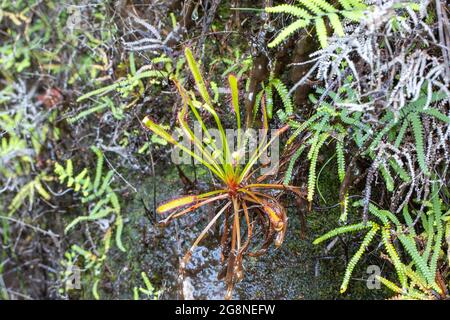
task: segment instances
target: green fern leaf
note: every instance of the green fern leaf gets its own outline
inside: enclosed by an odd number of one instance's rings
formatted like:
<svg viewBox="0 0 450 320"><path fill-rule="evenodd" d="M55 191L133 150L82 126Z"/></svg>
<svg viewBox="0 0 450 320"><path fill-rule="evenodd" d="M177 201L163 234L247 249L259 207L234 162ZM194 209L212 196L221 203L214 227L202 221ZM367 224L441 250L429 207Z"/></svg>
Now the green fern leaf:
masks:
<svg viewBox="0 0 450 320"><path fill-rule="evenodd" d="M308 188L307 201L312 202L314 194L315 189L316 177L316 170L319 152L321 147L329 136L329 134L325 133L323 133L313 151L310 163L310 166L308 180Z"/></svg>
<svg viewBox="0 0 450 320"><path fill-rule="evenodd" d="M338 167L338 174L340 182L342 183L344 179L346 174L345 165L344 146L343 142L341 141L337 141L336 144L337 165Z"/></svg>
<svg viewBox="0 0 450 320"><path fill-rule="evenodd" d="M328 43L327 39L327 35L326 26L324 21L323 18L316 18L315 21L316 30L319 42L322 48L323 48L327 47Z"/></svg>
<svg viewBox="0 0 450 320"><path fill-rule="evenodd" d="M341 285L340 292L343 293L347 290L350 279L354 269L361 258L365 251L372 241L379 229L378 225L374 224L372 228L367 234L363 240L358 250L355 254L351 259L346 269L343 281Z"/></svg>
<svg viewBox="0 0 450 320"><path fill-rule="evenodd" d="M280 44L282 42L292 34L298 30L305 27L309 24L309 21L307 20L298 19L298 20L292 23L281 31L275 39L268 44L268 48L273 48Z"/></svg>
<svg viewBox="0 0 450 320"><path fill-rule="evenodd" d="M288 167L286 171L284 180L283 184L287 185L289 184L292 177L292 173L294 165L297 160L300 156L304 150L306 146L305 145L301 145L296 151L292 157L291 158Z"/></svg>
<svg viewBox="0 0 450 320"><path fill-rule="evenodd" d="M285 4L281 5L280 5L272 7L267 7L266 6L265 11L269 13L283 13L290 14L303 19L305 20L309 20L313 18L307 11L299 7L291 5Z"/></svg>
<svg viewBox="0 0 450 320"><path fill-rule="evenodd" d="M343 27L337 14L333 13L328 15L332 27L338 36L341 37L345 36L345 33Z"/></svg>
<svg viewBox="0 0 450 320"><path fill-rule="evenodd" d="M397 273L397 275L402 286L404 288L407 286L406 277L403 270L403 263L401 262L396 250L392 244L391 242L390 227L388 223L387 225L382 228L382 239L385 247Z"/></svg>
<svg viewBox="0 0 450 320"><path fill-rule="evenodd" d="M313 244L316 245L321 243L322 242L335 237L339 235L347 233L351 233L371 228L373 228L375 224L373 222L369 221L367 223L363 223L363 222L351 225L336 228L330 231L325 234L314 240Z"/></svg>
<svg viewBox="0 0 450 320"><path fill-rule="evenodd" d="M416 113L411 113L408 117L411 124L415 140L416 149L418 160L419 165L424 174L429 175L429 172L426 163L426 159L424 150L424 146L423 131L422 123L419 117Z"/></svg>

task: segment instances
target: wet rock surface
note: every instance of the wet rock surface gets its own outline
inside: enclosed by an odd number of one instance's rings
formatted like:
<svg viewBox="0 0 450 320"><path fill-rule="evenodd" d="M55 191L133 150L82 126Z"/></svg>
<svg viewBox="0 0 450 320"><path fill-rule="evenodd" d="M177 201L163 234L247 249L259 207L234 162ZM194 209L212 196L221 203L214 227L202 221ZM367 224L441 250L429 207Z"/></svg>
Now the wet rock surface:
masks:
<svg viewBox="0 0 450 320"><path fill-rule="evenodd" d="M180 276L179 269L180 261L211 218L214 212L214 207L205 207L176 220L165 227L158 226L155 222L157 218L151 210L146 211L144 205L149 208L153 207L152 192L153 180L143 182L138 195L129 205L125 234L129 249L125 260L116 260L117 266L126 271L121 274L120 283L116 283L117 292L131 292L132 288L126 288L131 283L139 283L142 270L147 273L154 286L162 290L160 299L223 299L226 292L225 283L217 277L222 269L220 261L219 233L217 227L206 236L195 250L185 272L184 277ZM249 257L244 258L244 279L234 287L233 299L325 299L362 298L380 297L381 292L367 292L363 281L355 281L356 290L345 296L340 295L339 288L345 268L345 259L341 249L332 250L333 254L324 255L323 247L312 245L312 240L324 232L323 221L338 220L332 213L312 213L308 218L308 232L306 240L300 237L300 223L294 207L289 212L289 228L283 245L277 249L271 246L265 255L257 258ZM164 179L156 177L157 195L156 200L157 204L183 194L177 176L163 175Z"/></svg>

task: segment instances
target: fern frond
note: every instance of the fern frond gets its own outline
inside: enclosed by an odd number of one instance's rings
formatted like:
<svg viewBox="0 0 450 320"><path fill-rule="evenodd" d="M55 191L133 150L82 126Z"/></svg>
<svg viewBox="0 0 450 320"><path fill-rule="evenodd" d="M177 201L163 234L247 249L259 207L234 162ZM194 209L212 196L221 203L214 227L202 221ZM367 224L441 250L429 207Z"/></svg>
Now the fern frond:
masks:
<svg viewBox="0 0 450 320"><path fill-rule="evenodd" d="M327 35L326 26L324 21L323 18L316 18L315 21L315 25L318 39L321 46L323 48L327 47L328 43L327 39Z"/></svg>
<svg viewBox="0 0 450 320"><path fill-rule="evenodd" d="M307 201L312 202L314 194L315 189L316 177L316 170L319 152L321 147L329 136L329 134L325 133L324 133L320 135L320 138L315 147L311 157L309 173L308 178L308 188Z"/></svg>
<svg viewBox="0 0 450 320"><path fill-rule="evenodd" d="M396 285L392 282L388 280L387 279L377 275L376 278L384 285L388 288L396 293L401 294L403 294L403 290Z"/></svg>
<svg viewBox="0 0 450 320"><path fill-rule="evenodd" d="M390 159L389 162L389 163L391 167L400 178L401 179L405 182L407 183L411 182L411 178L404 168L394 159Z"/></svg>
<svg viewBox="0 0 450 320"><path fill-rule="evenodd" d="M275 78L271 81L273 85L281 99L284 107L285 113L288 117L289 116L293 113L293 104L290 97L289 96L288 90L285 84L280 80Z"/></svg>
<svg viewBox="0 0 450 320"><path fill-rule="evenodd" d="M344 179L346 174L345 163L344 149L344 145L342 141L337 141L336 144L337 165L338 167L338 174L340 182L342 183Z"/></svg>
<svg viewBox="0 0 450 320"><path fill-rule="evenodd" d="M333 238L341 234L355 232L374 227L375 223L368 221L367 223L363 223L363 222L351 225L336 228L332 230L321 236L315 240L314 240L313 244L316 245L331 238Z"/></svg>
<svg viewBox="0 0 450 320"><path fill-rule="evenodd" d="M300 125L297 123L293 121L290 122L291 127L296 128L294 132L289 138L287 142L287 144L289 144L301 133L306 129L313 125L314 124L316 120L317 120L324 115L321 113L316 113L307 120Z"/></svg>
<svg viewBox="0 0 450 320"><path fill-rule="evenodd" d="M265 8L265 11L269 13L283 13L290 14L303 19L305 20L309 20L313 18L313 16L311 15L305 10L299 7L292 5L286 4L282 4L284 5L273 6L275 7L269 7Z"/></svg>
<svg viewBox="0 0 450 320"><path fill-rule="evenodd" d="M96 220L101 219L109 215L113 210L112 208L107 208L100 210L94 214L91 214L87 216L80 216L76 218L68 225L67 226L64 231L66 233L75 226L79 223L83 221L92 221Z"/></svg>
<svg viewBox="0 0 450 320"><path fill-rule="evenodd" d="M331 25L334 30L339 37L344 37L345 35L345 33L341 22L340 19L337 14L333 13L328 15Z"/></svg>
<svg viewBox="0 0 450 320"><path fill-rule="evenodd" d="M283 183L283 184L287 185L289 184L292 177L292 173L294 165L297 160L300 156L304 150L306 146L305 145L301 145L296 151L292 157L291 158L288 167L286 171L285 176Z"/></svg>
<svg viewBox="0 0 450 320"><path fill-rule="evenodd" d="M429 108L422 111L423 114L426 114L435 118L441 121L446 123L450 123L450 118L448 117L438 110L434 108Z"/></svg>
<svg viewBox="0 0 450 320"><path fill-rule="evenodd" d="M395 269L400 282L404 289L407 285L406 278L405 274L403 270L403 263L401 262L396 250L392 244L391 241L390 229L390 225L388 224L382 228L382 239L385 247Z"/></svg>
<svg viewBox="0 0 450 320"><path fill-rule="evenodd" d="M412 258L414 263L429 283L433 283L434 281L434 276L431 272L426 263L418 251L414 242L410 237L403 235L400 234L398 237L405 249L411 257Z"/></svg>
<svg viewBox="0 0 450 320"><path fill-rule="evenodd" d="M408 127L408 121L403 121L402 125L397 135L397 137L395 141L394 146L398 148L400 145L405 135L407 127Z"/></svg>
<svg viewBox="0 0 450 320"><path fill-rule="evenodd" d="M422 123L419 116L415 113L411 113L408 117L409 120L411 124L413 133L415 139L415 143L418 160L419 165L424 174L429 175L429 172L426 163L426 158L424 149L424 145L423 130Z"/></svg>
<svg viewBox="0 0 450 320"><path fill-rule="evenodd" d="M379 168L385 181L387 190L391 193L394 189L394 180L391 175L386 165L382 163Z"/></svg>
<svg viewBox="0 0 450 320"><path fill-rule="evenodd" d="M316 1L308 0L298 0L299 2L300 3L308 9L315 15L317 16L318 15L324 14L324 13L321 9L315 2Z"/></svg>
<svg viewBox="0 0 450 320"><path fill-rule="evenodd" d="M372 241L379 229L379 226L375 223L372 228L367 234L364 238L358 250L355 254L351 259L346 269L343 281L341 285L340 292L343 293L347 290L348 285L349 281L354 269L361 258L365 251Z"/></svg>
<svg viewBox="0 0 450 320"><path fill-rule="evenodd" d="M443 234L443 226L441 218L442 213L441 210L441 201L439 197L438 190L439 190L435 182L433 185L433 196L432 203L433 213L435 218L436 230L437 230L435 240L435 244L434 246L430 264L430 270L432 274L436 274L437 270L437 264L439 256L441 250Z"/></svg>
<svg viewBox="0 0 450 320"><path fill-rule="evenodd" d="M102 175L103 163L104 161L103 154L100 149L92 145L91 150L96 154L97 158L97 162L95 172L95 176L94 183L93 187L95 191L97 191L100 185L100 183Z"/></svg>
<svg viewBox="0 0 450 320"><path fill-rule="evenodd" d="M280 44L282 42L295 32L300 29L305 27L309 24L309 20L305 20L299 19L292 23L281 31L274 40L271 41L268 45L269 48L273 48Z"/></svg>

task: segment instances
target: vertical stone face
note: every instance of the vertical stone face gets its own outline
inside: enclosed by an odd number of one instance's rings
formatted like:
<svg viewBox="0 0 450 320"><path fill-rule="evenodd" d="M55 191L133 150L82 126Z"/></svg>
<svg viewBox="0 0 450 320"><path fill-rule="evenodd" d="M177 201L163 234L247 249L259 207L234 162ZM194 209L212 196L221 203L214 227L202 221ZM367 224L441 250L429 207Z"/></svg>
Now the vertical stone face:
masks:
<svg viewBox="0 0 450 320"><path fill-rule="evenodd" d="M252 69L250 78L251 80L247 97L245 103L246 113L247 117L246 122L246 126L247 128L251 127L251 117L253 113L253 107L255 103L255 99L257 94L260 89L260 84L264 81L268 79L269 75L268 65L269 61L266 55L260 52L254 59L253 69Z"/></svg>
<svg viewBox="0 0 450 320"><path fill-rule="evenodd" d="M302 34L296 44L294 50L292 59L292 63L302 63L309 60L309 55L317 49L317 46L313 39L304 32L302 30ZM311 87L307 82L297 88L294 94L293 99L295 105L304 105L307 101L307 97L311 89ZM298 82L309 70L312 64L305 64L301 65L294 65L291 72L291 79L292 83Z"/></svg>

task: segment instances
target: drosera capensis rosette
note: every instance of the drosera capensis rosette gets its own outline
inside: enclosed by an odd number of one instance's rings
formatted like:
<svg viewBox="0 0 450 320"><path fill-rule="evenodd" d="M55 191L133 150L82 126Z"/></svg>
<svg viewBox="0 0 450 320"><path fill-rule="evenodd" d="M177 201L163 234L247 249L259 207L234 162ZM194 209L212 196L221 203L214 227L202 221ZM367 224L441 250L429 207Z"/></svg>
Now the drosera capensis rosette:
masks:
<svg viewBox="0 0 450 320"><path fill-rule="evenodd" d="M234 284L243 278L242 260L245 254L256 256L263 254L273 242L277 247L282 244L287 228L288 219L285 209L274 194L283 191L290 191L300 196L305 196L298 187L273 183L262 183L269 175L255 177L255 166L262 155L277 138L290 127L285 126L277 130L267 142L268 120L264 107L262 114L263 138L249 156L245 163L241 163L242 152L231 152L222 123L214 107L205 82L190 49L186 47L185 56L196 85L197 91L201 97L202 103L198 101L194 93L185 89L177 79L173 79L184 104L177 116L179 127L194 146L194 151L175 140L165 129L146 116L142 123L155 134L187 153L208 169L221 183L221 188L203 194L182 196L164 203L156 209L159 214L169 214L160 223L165 224L205 205L215 203L219 204L219 210L193 243L180 264L180 272L183 273L196 247L215 223L224 216L221 241L222 261L225 267L225 281L227 285L226 299L231 299ZM187 122L188 113L200 124L205 137L211 138L207 128L199 112L199 108L211 115L220 134L221 148L218 148L212 139L197 139ZM227 78L231 94L232 110L236 118L238 150L244 150L249 142L246 133L241 134L241 123L239 103L238 80L233 74ZM255 234L256 223L260 226L264 237L262 246L252 251L249 250L252 238Z"/></svg>

